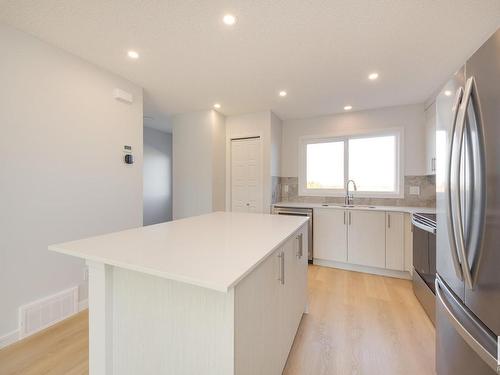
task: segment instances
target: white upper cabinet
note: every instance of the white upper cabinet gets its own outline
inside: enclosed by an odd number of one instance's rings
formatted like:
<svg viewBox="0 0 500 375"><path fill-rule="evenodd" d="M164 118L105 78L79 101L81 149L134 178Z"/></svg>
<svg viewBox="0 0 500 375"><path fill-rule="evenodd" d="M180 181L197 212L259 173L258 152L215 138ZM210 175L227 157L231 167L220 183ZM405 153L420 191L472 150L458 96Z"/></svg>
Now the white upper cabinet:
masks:
<svg viewBox="0 0 500 375"><path fill-rule="evenodd" d="M435 175L436 171L436 106L434 101L425 111L425 132L426 154L426 175Z"/></svg>
<svg viewBox="0 0 500 375"><path fill-rule="evenodd" d="M404 271L405 266L404 263L404 213L388 212L386 214L386 268L399 271Z"/></svg>
<svg viewBox="0 0 500 375"><path fill-rule="evenodd" d="M324 208L318 208L314 210L313 224L314 222L314 257L325 260L343 262L347 262L347 212L343 210Z"/></svg>
<svg viewBox="0 0 500 375"><path fill-rule="evenodd" d="M348 242L349 246L348 253L348 262L359 265L382 268L385 268L385 212L349 210L348 213Z"/></svg>

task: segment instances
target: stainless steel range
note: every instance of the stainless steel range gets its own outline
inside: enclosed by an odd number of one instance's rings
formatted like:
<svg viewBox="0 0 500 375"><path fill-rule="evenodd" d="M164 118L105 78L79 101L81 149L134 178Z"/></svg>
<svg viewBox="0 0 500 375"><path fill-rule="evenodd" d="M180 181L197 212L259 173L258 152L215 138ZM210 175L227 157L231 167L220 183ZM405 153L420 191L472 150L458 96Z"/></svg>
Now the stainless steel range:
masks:
<svg viewBox="0 0 500 375"><path fill-rule="evenodd" d="M413 237L413 265L414 269L413 276L413 289L416 296L422 305L425 311L435 325L435 290L436 268L436 214L426 214L416 213L412 215Z"/></svg>

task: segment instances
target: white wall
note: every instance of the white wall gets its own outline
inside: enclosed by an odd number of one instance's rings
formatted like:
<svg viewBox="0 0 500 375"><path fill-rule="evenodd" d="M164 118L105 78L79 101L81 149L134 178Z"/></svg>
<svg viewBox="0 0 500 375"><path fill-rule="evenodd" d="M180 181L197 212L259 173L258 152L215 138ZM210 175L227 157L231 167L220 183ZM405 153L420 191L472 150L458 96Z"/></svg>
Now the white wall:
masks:
<svg viewBox="0 0 500 375"><path fill-rule="evenodd" d="M149 225L164 222L172 219L172 134L152 128L144 127L144 149L143 190L144 206L143 225Z"/></svg>
<svg viewBox="0 0 500 375"><path fill-rule="evenodd" d="M212 181L212 189L213 211L224 211L225 209L226 182L225 163L226 156L225 147L226 138L225 117L216 111L211 111L212 121L212 164L213 168Z"/></svg>
<svg viewBox="0 0 500 375"><path fill-rule="evenodd" d="M212 110L177 115L172 117L173 137L173 218L177 219L211 212L215 210L225 210L225 183L224 175L225 155L224 142L225 126L224 117Z"/></svg>
<svg viewBox="0 0 500 375"><path fill-rule="evenodd" d="M271 176L281 176L281 165L282 143L283 132L282 127L282 120L278 117L271 111L271 172Z"/></svg>
<svg viewBox="0 0 500 375"><path fill-rule="evenodd" d="M423 104L401 106L318 117L283 121L282 168L281 175L285 177L298 177L298 158L299 140L301 136L331 135L336 136L353 134L357 132L399 127L404 128L404 167L405 175L425 175L425 141L424 126L425 120Z"/></svg>
<svg viewBox="0 0 500 375"><path fill-rule="evenodd" d="M51 244L142 225L142 89L129 82L89 64L82 60L16 30L0 25L0 44L4 52L0 61L0 122L1 126L0 147L1 154L0 169L0 337L17 329L17 310L19 306L75 285L81 286L81 298L87 298L84 280L84 262L75 258L50 252L46 248ZM112 96L113 89L118 87L133 94L135 103L129 104L115 100ZM132 145L136 164L126 165L123 161L123 145Z"/></svg>

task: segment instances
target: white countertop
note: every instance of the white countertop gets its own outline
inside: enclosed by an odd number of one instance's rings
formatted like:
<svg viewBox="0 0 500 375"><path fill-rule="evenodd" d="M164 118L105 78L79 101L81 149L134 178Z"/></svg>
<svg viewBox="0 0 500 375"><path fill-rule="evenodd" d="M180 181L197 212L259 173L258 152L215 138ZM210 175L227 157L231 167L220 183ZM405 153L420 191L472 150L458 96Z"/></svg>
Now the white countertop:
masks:
<svg viewBox="0 0 500 375"><path fill-rule="evenodd" d="M222 212L208 214L170 222L127 230L90 238L48 246L49 250L89 260L195 285L219 291L226 292L248 274L276 248L306 222L308 218L304 217Z"/></svg>
<svg viewBox="0 0 500 375"><path fill-rule="evenodd" d="M342 204L331 203L326 206L321 203L290 202L280 202L273 205L274 206L286 207L295 208L325 208L338 209L359 210L382 211L396 212L413 213L435 213L437 209L428 207L417 207L395 206L385 206L363 205L355 205L355 207L342 207Z"/></svg>

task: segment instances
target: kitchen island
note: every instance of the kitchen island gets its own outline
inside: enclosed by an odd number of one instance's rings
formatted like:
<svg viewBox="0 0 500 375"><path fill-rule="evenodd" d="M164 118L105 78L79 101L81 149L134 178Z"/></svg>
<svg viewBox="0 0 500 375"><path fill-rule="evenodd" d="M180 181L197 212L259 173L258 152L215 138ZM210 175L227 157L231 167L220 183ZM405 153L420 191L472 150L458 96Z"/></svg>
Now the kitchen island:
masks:
<svg viewBox="0 0 500 375"><path fill-rule="evenodd" d="M130 374L215 374L281 374L303 313L307 305L307 218L275 215L218 212L210 214L49 246L50 250L85 259L89 268L89 375Z"/></svg>

